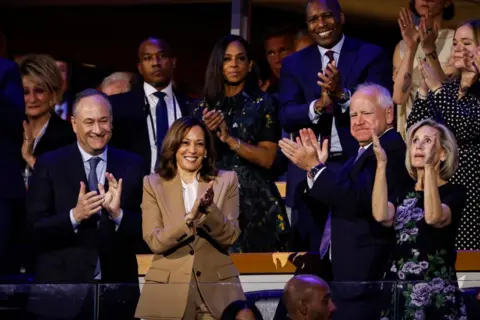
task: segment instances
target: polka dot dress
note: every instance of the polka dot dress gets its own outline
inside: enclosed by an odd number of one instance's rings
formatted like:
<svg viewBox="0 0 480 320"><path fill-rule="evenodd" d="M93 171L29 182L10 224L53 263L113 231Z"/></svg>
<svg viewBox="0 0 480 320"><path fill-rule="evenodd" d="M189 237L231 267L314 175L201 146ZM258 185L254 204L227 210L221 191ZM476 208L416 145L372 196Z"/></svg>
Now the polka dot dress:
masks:
<svg viewBox="0 0 480 320"><path fill-rule="evenodd" d="M444 124L455 134L459 150L459 167L451 179L451 183L463 185L467 190L467 200L462 215L456 241L456 250L480 250L480 131L480 102L475 96L468 94L458 100L459 79L451 83L445 84L443 89L435 94L429 93L427 100L417 99L407 121L408 128L419 121L428 118L433 119Z"/></svg>

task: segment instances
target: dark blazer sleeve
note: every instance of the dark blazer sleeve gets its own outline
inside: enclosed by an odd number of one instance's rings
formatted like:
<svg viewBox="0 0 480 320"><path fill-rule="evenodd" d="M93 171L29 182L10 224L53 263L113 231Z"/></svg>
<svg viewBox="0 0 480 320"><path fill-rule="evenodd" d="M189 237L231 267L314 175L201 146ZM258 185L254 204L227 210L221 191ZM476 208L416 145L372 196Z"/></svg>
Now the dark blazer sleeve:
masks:
<svg viewBox="0 0 480 320"><path fill-rule="evenodd" d="M300 67L295 59L287 59L284 59L284 61L281 71L279 86L280 109L279 116L281 127L288 133L296 132L303 128L312 126L312 123L309 117L309 107L312 101L307 101L305 100L302 86L300 82L300 75L298 70Z"/></svg>
<svg viewBox="0 0 480 320"><path fill-rule="evenodd" d="M124 188L125 193L122 195L123 199L122 203L123 217L117 232L120 235L137 240L142 240L142 221L141 208L143 184L143 162L138 156L138 159L129 164L129 168L131 177L129 186Z"/></svg>
<svg viewBox="0 0 480 320"><path fill-rule="evenodd" d="M27 220L32 232L33 238L40 247L56 247L61 246L68 247L77 238L70 220L69 212L59 213L55 213L53 201L54 198L52 181L49 175L49 167L48 158L41 156L37 158L34 172L31 181L27 195Z"/></svg>
<svg viewBox="0 0 480 320"><path fill-rule="evenodd" d="M349 217L355 217L367 215L371 216L371 201L376 169L376 160L374 155L370 155L365 160L355 179L351 175L344 172L341 174L328 168L323 171L316 180L308 195L313 198L340 209L335 211L336 216ZM405 146L397 145L386 151L388 159L387 168L386 172L388 185L388 194L390 195L401 186L410 183L410 179L406 170L404 162L405 154Z"/></svg>
<svg viewBox="0 0 480 320"><path fill-rule="evenodd" d="M20 73L15 63L8 60L0 59L0 64L6 66L2 76L0 72L0 122L3 127L9 128L12 124L16 126L17 122L12 122L12 118L19 119L24 119L25 108L22 82Z"/></svg>

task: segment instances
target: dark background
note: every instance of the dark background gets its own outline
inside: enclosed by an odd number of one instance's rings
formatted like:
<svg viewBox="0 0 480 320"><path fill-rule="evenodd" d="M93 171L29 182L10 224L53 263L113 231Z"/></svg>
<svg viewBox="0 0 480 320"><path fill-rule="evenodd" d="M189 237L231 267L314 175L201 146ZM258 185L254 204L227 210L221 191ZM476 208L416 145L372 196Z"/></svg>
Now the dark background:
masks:
<svg viewBox="0 0 480 320"><path fill-rule="evenodd" d="M73 71L71 89L75 92L87 87L96 87L106 75L115 71L136 71L136 51L139 43L149 36L163 37L169 42L178 58L175 79L191 93L200 93L204 78L204 73L210 51L217 40L230 32L231 12L231 4L193 4L173 5L164 5L108 6L2 7L0 4L0 30L6 35L8 54L10 58L27 53L48 53L55 58L70 61ZM266 66L263 49L263 42L266 30L271 26L280 25L289 25L300 28L305 28L303 11L253 5L251 11L251 42L264 75ZM364 18L346 13L345 34L385 46L391 53L400 36L396 23Z"/></svg>

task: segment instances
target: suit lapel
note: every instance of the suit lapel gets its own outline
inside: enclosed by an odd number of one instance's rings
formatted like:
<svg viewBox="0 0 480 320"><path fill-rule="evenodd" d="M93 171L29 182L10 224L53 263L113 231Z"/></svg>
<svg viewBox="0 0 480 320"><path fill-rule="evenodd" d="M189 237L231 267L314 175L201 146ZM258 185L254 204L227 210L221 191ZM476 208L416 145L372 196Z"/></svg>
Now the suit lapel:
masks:
<svg viewBox="0 0 480 320"><path fill-rule="evenodd" d="M309 86L314 86L313 90L315 99L321 97L321 87L317 85L318 77L318 73L322 71L322 58L318 49L317 45L312 45L306 50L309 50L309 57L304 60L309 62L305 64L305 68L307 68L307 72L308 76L305 80Z"/></svg>
<svg viewBox="0 0 480 320"><path fill-rule="evenodd" d="M69 177L67 179L70 183L74 189L78 193L80 189L80 186L79 182L82 181L84 182L87 190L88 190L88 181L86 176L85 169L82 157L79 149L77 143L72 144L74 145L69 146L69 155L67 160L65 164L68 166L68 170L65 170L65 174Z"/></svg>
<svg viewBox="0 0 480 320"><path fill-rule="evenodd" d="M182 117L187 116L189 116L191 113L190 103L190 99L184 95L174 90L174 92L173 90L176 99L179 105L180 110L182 115Z"/></svg>
<svg viewBox="0 0 480 320"><path fill-rule="evenodd" d="M348 78L351 69L354 65L357 58L356 49L357 49L353 40L345 36L345 40L341 50L340 58L338 67L340 72L341 78L341 83L343 87L352 90L355 88L348 88L347 83L348 85Z"/></svg>
<svg viewBox="0 0 480 320"><path fill-rule="evenodd" d="M114 178L118 180L121 178L124 178L125 171L123 166L121 162L121 157L117 156L117 152L116 149L109 146L107 150L107 163L106 172L113 174ZM105 190L108 190L108 181L109 180L105 179ZM125 189L125 183L122 188Z"/></svg>
<svg viewBox="0 0 480 320"><path fill-rule="evenodd" d="M179 175L177 174L173 179L168 181L164 180L158 185L160 189L158 193L162 197L161 201L172 221L179 221L183 219L186 213L183 196L182 187Z"/></svg>

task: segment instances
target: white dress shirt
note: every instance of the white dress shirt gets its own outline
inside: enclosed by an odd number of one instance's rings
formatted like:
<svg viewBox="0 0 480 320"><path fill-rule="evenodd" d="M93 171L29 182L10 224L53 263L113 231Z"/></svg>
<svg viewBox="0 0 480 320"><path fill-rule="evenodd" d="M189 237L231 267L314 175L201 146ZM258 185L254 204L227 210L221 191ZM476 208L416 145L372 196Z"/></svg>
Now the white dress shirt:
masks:
<svg viewBox="0 0 480 320"><path fill-rule="evenodd" d="M187 214L190 212L197 198L198 186L198 180L196 179L191 183L187 184L181 179L184 203L185 209Z"/></svg>
<svg viewBox="0 0 480 320"><path fill-rule="evenodd" d="M328 49L318 46L319 51L322 59L322 67L324 72L329 62L329 58L326 54L327 51L333 51L334 55L334 59L338 69L338 65L342 48L345 40L345 36L342 36L342 38L335 46L330 49ZM335 123L335 118L333 118L330 141L330 152L341 152L342 149ZM312 122L316 124L319 120L320 116L315 113L314 105L316 100L315 100L310 103L309 112L309 117ZM348 108L351 101L347 101L347 102L343 104L339 104L343 114ZM319 137L319 141L321 141L321 137Z"/></svg>
<svg viewBox="0 0 480 320"><path fill-rule="evenodd" d="M154 172L158 152L156 142L156 137L154 137L154 132L157 133L156 122L156 108L159 98L154 95L157 91L153 86L145 82L144 83L144 92L150 106L150 114L153 120L147 119L147 124L149 137L151 148L151 172ZM166 94L164 98L167 106L168 123L170 128L174 121L182 117L181 110L177 100L174 95L171 82L168 86L160 91ZM151 127L153 122L153 128Z"/></svg>
<svg viewBox="0 0 480 320"><path fill-rule="evenodd" d="M97 165L96 169L97 179L99 184L105 185L105 176L107 165L107 146L102 154L96 156L101 159ZM86 177L88 177L90 172L90 166L88 161L95 156L94 156L86 152L77 141L77 144L81 154L84 166ZM73 227L76 233L78 227L80 224L74 219L73 212L73 208L70 211L70 219ZM120 224L123 217L123 210L121 209L119 217L111 219L116 223L116 230Z"/></svg>

